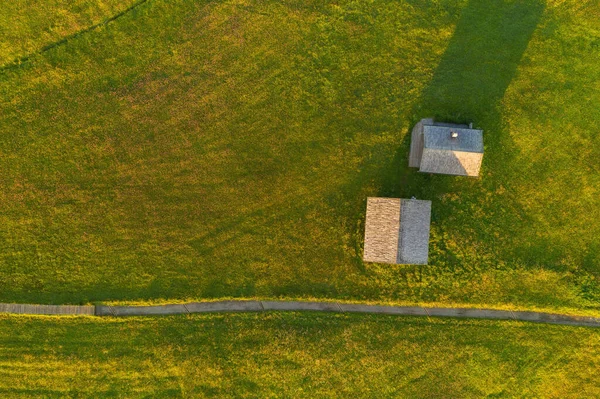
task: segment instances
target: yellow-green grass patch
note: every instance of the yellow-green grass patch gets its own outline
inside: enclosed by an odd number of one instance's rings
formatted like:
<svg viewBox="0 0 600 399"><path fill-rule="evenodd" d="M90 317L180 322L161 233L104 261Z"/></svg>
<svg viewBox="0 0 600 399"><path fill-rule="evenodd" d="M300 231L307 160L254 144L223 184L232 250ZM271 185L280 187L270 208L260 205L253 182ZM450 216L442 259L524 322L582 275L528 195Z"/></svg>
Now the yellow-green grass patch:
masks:
<svg viewBox="0 0 600 399"><path fill-rule="evenodd" d="M121 319L29 317L0 316L0 393L6 397L212 397L225 398L256 397L333 398L448 397L457 398L502 397L542 397L546 398L595 397L600 395L597 373L600 363L600 337L595 329L490 321L467 321L356 315L320 315L308 313L270 313Z"/></svg>

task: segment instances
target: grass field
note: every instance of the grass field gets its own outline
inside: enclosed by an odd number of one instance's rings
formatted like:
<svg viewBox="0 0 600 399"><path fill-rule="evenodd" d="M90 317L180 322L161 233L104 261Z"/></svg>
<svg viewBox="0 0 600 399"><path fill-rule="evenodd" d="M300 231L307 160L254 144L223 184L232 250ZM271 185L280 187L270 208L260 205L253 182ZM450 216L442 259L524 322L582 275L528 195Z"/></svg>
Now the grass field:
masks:
<svg viewBox="0 0 600 399"><path fill-rule="evenodd" d="M27 12L1 7L0 21L19 21L0 44L0 302L81 303L93 301L150 301L229 297L304 297L579 310L600 310L600 147L597 127L600 117L600 6L596 0L342 1L234 1L148 0L106 24L101 23L135 3L82 1L73 10L56 1L46 7L29 1ZM429 266L365 265L361 259L366 196L413 196L434 201ZM485 152L481 179L421 174L407 168L409 130L418 119L429 116L456 122L472 121L484 130Z"/></svg>
<svg viewBox="0 0 600 399"><path fill-rule="evenodd" d="M597 371L600 366L600 337L594 329L509 322L434 320L380 316L293 314L272 313L267 315L248 314L134 319L61 319L0 316L0 394L4 397L128 397L185 397L254 398L286 397L303 398L387 398L396 397L419 398L442 397L446 398L517 397L572 398L598 397L600 393Z"/></svg>

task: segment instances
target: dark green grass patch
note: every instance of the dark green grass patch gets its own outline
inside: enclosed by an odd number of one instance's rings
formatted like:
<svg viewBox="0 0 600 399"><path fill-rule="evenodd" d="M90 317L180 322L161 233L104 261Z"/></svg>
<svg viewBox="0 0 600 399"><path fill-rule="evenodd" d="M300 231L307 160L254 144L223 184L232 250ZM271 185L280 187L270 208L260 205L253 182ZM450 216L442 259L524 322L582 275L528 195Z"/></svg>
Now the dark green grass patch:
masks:
<svg viewBox="0 0 600 399"><path fill-rule="evenodd" d="M253 398L279 397L308 398L384 398L401 397L420 398L443 397L462 398L503 397L575 398L600 396L597 371L600 366L600 338L595 329L541 325L511 322L439 320L358 315L319 315L307 313L272 313L132 319L33 318L0 316L0 394L4 397L176 397Z"/></svg>
<svg viewBox="0 0 600 399"><path fill-rule="evenodd" d="M600 237L598 147L599 98L600 8L594 1L444 1L304 2L204 2L150 0L112 22L78 36L0 74L0 301L59 303L116 300L148 300L262 296L313 297L575 309L598 308L600 256L596 237ZM434 201L429 266L365 265L361 260L366 196L413 196ZM472 121L485 131L486 154L480 179L425 175L407 168L409 128L425 115L459 122Z"/></svg>

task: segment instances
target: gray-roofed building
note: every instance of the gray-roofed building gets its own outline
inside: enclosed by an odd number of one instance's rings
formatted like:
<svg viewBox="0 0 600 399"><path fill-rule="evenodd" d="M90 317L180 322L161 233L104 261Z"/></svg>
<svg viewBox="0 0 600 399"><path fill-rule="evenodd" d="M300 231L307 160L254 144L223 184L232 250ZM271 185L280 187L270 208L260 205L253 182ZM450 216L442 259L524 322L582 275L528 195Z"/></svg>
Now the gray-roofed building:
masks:
<svg viewBox="0 0 600 399"><path fill-rule="evenodd" d="M370 262L400 264L427 264L431 213L431 201L410 199L385 198L369 197L367 203L366 220L365 224L364 261Z"/></svg>
<svg viewBox="0 0 600 399"><path fill-rule="evenodd" d="M409 167L418 167L420 172L470 176L479 176L483 155L483 130L474 129L470 126L435 122L431 119L423 119L414 127L411 137L411 146L409 160Z"/></svg>

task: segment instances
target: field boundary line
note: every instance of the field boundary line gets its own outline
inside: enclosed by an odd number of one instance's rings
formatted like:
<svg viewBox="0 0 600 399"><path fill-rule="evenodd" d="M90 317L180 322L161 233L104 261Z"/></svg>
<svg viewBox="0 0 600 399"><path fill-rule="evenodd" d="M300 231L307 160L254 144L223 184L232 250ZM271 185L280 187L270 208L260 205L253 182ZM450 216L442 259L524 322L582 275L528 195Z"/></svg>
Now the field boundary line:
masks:
<svg viewBox="0 0 600 399"><path fill-rule="evenodd" d="M116 317L139 316L151 316L202 313L251 312L296 311L377 314L408 316L413 316L474 319L505 320L577 326L600 327L600 317L580 316L543 312L502 310L479 308L457 308L379 305L352 303L308 301L296 301L274 300L270 301L246 300L225 300L217 301L195 302L157 305L129 306L95 305L96 306L18 304L0 303L0 313L15 314L46 315L88 315Z"/></svg>
<svg viewBox="0 0 600 399"><path fill-rule="evenodd" d="M64 37L54 42L45 45L36 50L7 62L0 66L0 72L18 68L23 64L27 63L31 59L36 56L44 53L56 47L66 44L67 42L87 33L93 31L114 21L148 2L150 0L138 0L125 9L103 20Z"/></svg>

